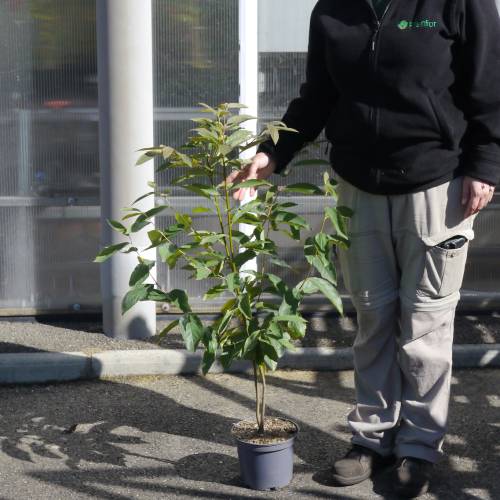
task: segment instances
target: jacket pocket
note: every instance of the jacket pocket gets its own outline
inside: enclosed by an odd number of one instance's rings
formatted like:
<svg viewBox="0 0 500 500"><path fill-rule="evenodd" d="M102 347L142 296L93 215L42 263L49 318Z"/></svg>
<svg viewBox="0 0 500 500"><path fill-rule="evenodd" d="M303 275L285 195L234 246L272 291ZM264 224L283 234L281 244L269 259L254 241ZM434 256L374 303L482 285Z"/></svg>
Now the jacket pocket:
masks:
<svg viewBox="0 0 500 500"><path fill-rule="evenodd" d="M451 126L449 118L445 112L437 95L431 89L426 94L428 98L434 117L437 126L443 139L443 141L447 148L451 149L455 149L456 145L455 135L453 127Z"/></svg>

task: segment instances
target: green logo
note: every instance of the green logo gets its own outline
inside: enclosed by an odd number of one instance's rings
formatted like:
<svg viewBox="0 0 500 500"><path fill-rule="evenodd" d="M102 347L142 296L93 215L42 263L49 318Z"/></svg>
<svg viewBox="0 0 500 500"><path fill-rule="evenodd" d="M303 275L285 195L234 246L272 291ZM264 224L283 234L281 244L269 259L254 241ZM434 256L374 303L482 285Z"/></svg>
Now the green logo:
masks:
<svg viewBox="0 0 500 500"><path fill-rule="evenodd" d="M438 22L426 19L418 21L413 21L401 20L396 26L401 30L416 28L421 28L419 29L426 28L428 29L433 28L438 28Z"/></svg>

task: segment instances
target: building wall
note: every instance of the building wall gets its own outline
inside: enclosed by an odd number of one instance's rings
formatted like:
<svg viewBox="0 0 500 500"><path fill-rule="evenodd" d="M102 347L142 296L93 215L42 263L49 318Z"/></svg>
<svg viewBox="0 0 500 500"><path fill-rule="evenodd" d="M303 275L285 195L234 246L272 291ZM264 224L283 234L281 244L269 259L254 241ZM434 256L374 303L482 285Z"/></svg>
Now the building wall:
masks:
<svg viewBox="0 0 500 500"><path fill-rule="evenodd" d="M99 188L97 78L95 18L95 0L5 0L0 3L0 235L0 314L31 313L38 311L98 310L100 304L99 283L99 265L91 263L99 247ZM196 114L198 102L215 103L238 100L238 0L153 0L154 30L155 142L179 147L192 123L188 120ZM290 99L296 96L304 71L309 15L315 0L259 0L259 115L263 120L280 119ZM466 278L466 289L491 292L500 290L500 206L497 202L479 217ZM162 266L158 275L166 287L186 287L196 304L204 291L197 282L188 282L184 271L170 271ZM288 180L319 182L323 169L313 168L293 172ZM311 214L319 224L322 200L301 200L301 209ZM187 208L197 202L196 198L173 192L175 206ZM284 257L299 262L298 247L283 247ZM320 157L324 156L323 145L307 152ZM158 218L159 226L169 223L169 216ZM209 228L215 222L207 216L202 222ZM161 176L156 181L166 185L169 177Z"/></svg>

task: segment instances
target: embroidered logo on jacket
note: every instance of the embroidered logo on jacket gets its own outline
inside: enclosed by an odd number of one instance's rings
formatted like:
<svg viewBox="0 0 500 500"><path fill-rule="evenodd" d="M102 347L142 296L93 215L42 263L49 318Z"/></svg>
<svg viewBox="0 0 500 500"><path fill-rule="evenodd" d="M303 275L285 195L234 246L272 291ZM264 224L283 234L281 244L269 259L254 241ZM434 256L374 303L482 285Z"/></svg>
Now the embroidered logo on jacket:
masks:
<svg viewBox="0 0 500 500"><path fill-rule="evenodd" d="M397 25L400 30L403 30L415 28L436 28L438 27L438 23L437 21L433 21L426 19L427 20L415 21L401 20Z"/></svg>

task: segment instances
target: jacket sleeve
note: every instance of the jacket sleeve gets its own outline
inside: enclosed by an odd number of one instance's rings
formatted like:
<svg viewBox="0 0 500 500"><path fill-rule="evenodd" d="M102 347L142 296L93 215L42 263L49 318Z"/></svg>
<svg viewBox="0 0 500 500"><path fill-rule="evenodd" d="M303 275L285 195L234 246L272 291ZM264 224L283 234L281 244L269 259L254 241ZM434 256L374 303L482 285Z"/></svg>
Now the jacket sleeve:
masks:
<svg viewBox="0 0 500 500"><path fill-rule="evenodd" d="M329 75L326 66L326 62L324 36L319 22L318 7L318 2L311 13L305 82L300 86L299 96L289 103L287 110L281 120L289 127L295 129L299 133L293 132L281 131L276 146L271 139L259 145L257 152L264 152L271 156L276 162L276 168L275 173L282 173L295 154L308 142L315 140L325 126L338 94Z"/></svg>
<svg viewBox="0 0 500 500"><path fill-rule="evenodd" d="M463 172L467 175L492 185L500 183L500 18L494 0L465 0L459 16L458 25L460 36L460 63L461 69L463 110L468 124L463 140Z"/></svg>

